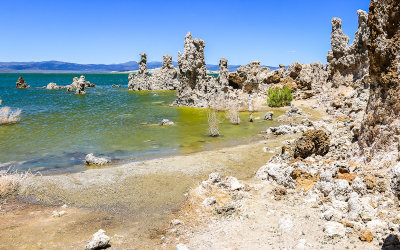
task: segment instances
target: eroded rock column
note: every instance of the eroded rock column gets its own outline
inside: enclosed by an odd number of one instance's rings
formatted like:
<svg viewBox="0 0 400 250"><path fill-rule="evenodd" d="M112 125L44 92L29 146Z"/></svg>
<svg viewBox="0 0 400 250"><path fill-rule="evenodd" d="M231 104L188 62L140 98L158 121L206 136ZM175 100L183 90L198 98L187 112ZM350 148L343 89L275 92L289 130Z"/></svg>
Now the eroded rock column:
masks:
<svg viewBox="0 0 400 250"><path fill-rule="evenodd" d="M397 160L399 150L400 128L400 30L400 6L398 0L372 0L368 20L368 26L371 32L369 39L368 50L370 63L369 72L370 95L365 116L362 125L360 139L360 143L368 159L372 159Z"/></svg>

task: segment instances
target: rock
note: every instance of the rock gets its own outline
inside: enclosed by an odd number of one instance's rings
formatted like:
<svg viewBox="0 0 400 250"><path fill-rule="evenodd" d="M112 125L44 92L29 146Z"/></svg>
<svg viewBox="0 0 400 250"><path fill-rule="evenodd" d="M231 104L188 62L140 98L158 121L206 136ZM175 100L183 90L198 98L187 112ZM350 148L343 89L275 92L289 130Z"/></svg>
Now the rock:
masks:
<svg viewBox="0 0 400 250"><path fill-rule="evenodd" d="M359 194L362 195L366 194L366 190L367 188L365 184L364 183L361 178L357 177L353 180L352 185L352 187L354 191L355 191Z"/></svg>
<svg viewBox="0 0 400 250"><path fill-rule="evenodd" d="M151 76L149 76L149 90L175 90L178 88L179 84L178 75L178 71L172 64L172 56L168 55L164 55L163 58L162 67L159 69L153 72Z"/></svg>
<svg viewBox="0 0 400 250"><path fill-rule="evenodd" d="M371 189L370 190L375 188L376 186L376 182L374 176L370 175L366 175L365 177L365 181L367 189Z"/></svg>
<svg viewBox="0 0 400 250"><path fill-rule="evenodd" d="M148 75L147 66L147 54L145 53L140 53L141 59L138 63L139 67L139 69L133 78L133 74L129 74L128 79L129 80L128 87L129 90L136 90L134 91L141 90L150 90L149 73Z"/></svg>
<svg viewBox="0 0 400 250"><path fill-rule="evenodd" d="M177 219L175 219L171 221L171 225L174 226L182 225L183 223L183 222Z"/></svg>
<svg viewBox="0 0 400 250"><path fill-rule="evenodd" d="M300 157L304 159L314 154L323 156L323 155L327 154L329 150L330 140L328 136L324 131L320 130L309 130L304 132L302 136L296 141L294 152L294 158Z"/></svg>
<svg viewBox="0 0 400 250"><path fill-rule="evenodd" d="M368 221L366 225L368 229L375 233L383 233L388 226L384 221L377 219L373 219L375 220Z"/></svg>
<svg viewBox="0 0 400 250"><path fill-rule="evenodd" d="M327 237L344 237L346 232L346 230L342 223L335 222L326 222L323 229L324 232Z"/></svg>
<svg viewBox="0 0 400 250"><path fill-rule="evenodd" d="M352 184L353 180L358 176L354 173L338 173L336 177L338 179L343 179L347 181L351 184Z"/></svg>
<svg viewBox="0 0 400 250"><path fill-rule="evenodd" d="M176 250L189 250L189 249L185 244L181 243L180 242L177 246L176 244Z"/></svg>
<svg viewBox="0 0 400 250"><path fill-rule="evenodd" d="M214 197L209 197L205 199L204 199L202 203L202 206L205 207L211 206L217 203L216 198Z"/></svg>
<svg viewBox="0 0 400 250"><path fill-rule="evenodd" d="M272 119L274 112L270 111L266 113L264 117L264 120L272 120Z"/></svg>
<svg viewBox="0 0 400 250"><path fill-rule="evenodd" d="M307 243L307 240L305 239L300 239L297 245L296 244L296 249L301 250L306 249L310 249Z"/></svg>
<svg viewBox="0 0 400 250"><path fill-rule="evenodd" d="M288 68L285 73L285 76L286 78L289 77L293 79L295 79L299 76L302 69L302 65L300 63L296 62L293 62Z"/></svg>
<svg viewBox="0 0 400 250"><path fill-rule="evenodd" d="M286 115L290 117L292 117L298 115L302 115L303 113L303 111L297 107L295 105L291 104L290 110L286 112Z"/></svg>
<svg viewBox="0 0 400 250"><path fill-rule="evenodd" d="M360 141L363 151L370 159L375 158L378 162L383 160L387 162L399 159L399 134L400 114L399 110L400 104L400 86L399 82L400 68L400 41L398 38L400 34L400 28L399 24L400 20L399 3L395 0L385 0L381 1L371 1L368 17L368 26L371 35L367 37L368 43L368 52L370 63L369 72L370 96L361 129L360 136Z"/></svg>
<svg viewBox="0 0 400 250"><path fill-rule="evenodd" d="M90 165L97 165L102 166L100 165L105 165L111 162L110 160L106 158L96 157L92 154L94 153L89 153L91 154L86 155L85 160L85 164Z"/></svg>
<svg viewBox="0 0 400 250"><path fill-rule="evenodd" d="M288 216L281 218L279 221L279 228L281 231L286 233L290 232L293 227L293 221L291 217L289 216Z"/></svg>
<svg viewBox="0 0 400 250"><path fill-rule="evenodd" d="M280 163L274 163L270 162L264 166L259 169L256 173L256 177L263 180L274 180L276 183L285 187L289 187L294 188L295 186L295 182L291 177L291 172L292 174L294 168L293 167L286 164Z"/></svg>
<svg viewBox="0 0 400 250"><path fill-rule="evenodd" d="M54 217L60 217L66 214L67 212L64 210L63 210L59 212L55 211L52 212L52 217L56 218Z"/></svg>
<svg viewBox="0 0 400 250"><path fill-rule="evenodd" d="M99 231L94 234L91 241L86 245L85 249L88 250L93 250L103 248L109 245L110 237L106 235L104 230L100 229Z"/></svg>
<svg viewBox="0 0 400 250"><path fill-rule="evenodd" d="M212 173L209 175L209 179L208 180L212 183L217 183L221 182L221 178L219 174L217 173Z"/></svg>
<svg viewBox="0 0 400 250"><path fill-rule="evenodd" d="M240 190L244 188L244 185L239 182L236 177L228 176L230 177L226 177L223 183L223 185L231 191L233 191Z"/></svg>
<svg viewBox="0 0 400 250"><path fill-rule="evenodd" d="M46 87L46 89L51 89L49 90L55 89L59 89L64 88L66 87L58 86L57 85L57 84L53 82L49 83Z"/></svg>
<svg viewBox="0 0 400 250"><path fill-rule="evenodd" d="M360 239L361 241L365 241L369 243L373 240L373 235L371 231L367 229L365 229L361 231L360 234Z"/></svg>
<svg viewBox="0 0 400 250"><path fill-rule="evenodd" d="M30 88L29 84L28 86L27 84L23 78L21 77L20 76L16 83L16 88L21 88L19 89L26 88Z"/></svg>
<svg viewBox="0 0 400 250"><path fill-rule="evenodd" d="M220 207L216 208L215 211L218 214L226 216L228 215L232 215L236 210L235 206L231 203L228 203L227 205Z"/></svg>
<svg viewBox="0 0 400 250"><path fill-rule="evenodd" d="M217 78L207 75L204 53L205 42L200 39L193 39L190 31L185 38L183 53L178 53L179 83L177 98L172 105L181 106L188 106L210 108L230 110L230 109L243 110L248 110L249 106L249 98L252 98L252 102L256 103L260 105L265 102L267 91L267 87L262 91L258 88L262 83L262 75L271 70L266 67L261 67L259 62L252 62L245 66L238 67L237 72L228 72L228 61L224 58L220 58L219 70L220 72Z"/></svg>
<svg viewBox="0 0 400 250"><path fill-rule="evenodd" d="M351 192L351 188L349 184L350 183L345 180L341 179L338 179L334 181L334 183L333 192L329 195L331 195L335 198L342 201L347 200L348 197Z"/></svg>
<svg viewBox="0 0 400 250"><path fill-rule="evenodd" d="M86 86L86 84L85 77L83 76L81 76L78 81L77 84L76 94L86 94L85 90Z"/></svg>
<svg viewBox="0 0 400 250"><path fill-rule="evenodd" d="M391 180L390 185L395 195L398 197L400 196L400 162L399 162L392 168L391 173Z"/></svg>
<svg viewBox="0 0 400 250"><path fill-rule="evenodd" d="M287 190L283 187L281 187L277 186L279 187L274 187L273 190L273 192L275 200L281 200L282 198L283 195L284 197L287 193Z"/></svg>
<svg viewBox="0 0 400 250"><path fill-rule="evenodd" d="M162 126L174 125L174 122L171 121L167 119L163 119L160 124Z"/></svg>
<svg viewBox="0 0 400 250"><path fill-rule="evenodd" d="M327 70L329 74L328 80L332 82L332 87L337 87L341 85L351 86L355 87L365 75L367 75L369 64L367 45L367 43L370 31L367 25L368 15L365 11L360 10L357 12L358 18L359 26L352 44L348 46L350 40L348 36L343 33L342 28L342 20L338 18L332 18L332 27L331 42L332 50L328 52L327 61Z"/></svg>
<svg viewBox="0 0 400 250"><path fill-rule="evenodd" d="M113 84L112 87L115 88L119 88L123 86L119 84L120 85L117 85Z"/></svg>

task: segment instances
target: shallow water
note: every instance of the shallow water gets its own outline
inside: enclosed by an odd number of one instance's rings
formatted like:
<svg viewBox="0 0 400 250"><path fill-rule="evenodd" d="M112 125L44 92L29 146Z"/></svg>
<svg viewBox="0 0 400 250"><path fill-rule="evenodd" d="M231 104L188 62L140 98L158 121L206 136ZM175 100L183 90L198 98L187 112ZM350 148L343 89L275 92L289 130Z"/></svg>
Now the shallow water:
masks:
<svg viewBox="0 0 400 250"><path fill-rule="evenodd" d="M89 153L111 157L114 163L119 163L164 155L189 153L212 148L232 145L248 142L257 138L257 133L275 123L270 121L263 121L261 113L253 115L261 118L252 123L248 123L248 113L241 113L242 124L238 125L231 125L222 112L218 114L220 121L220 137L214 138L208 136L207 110L183 107L170 107L176 96L175 91L148 91L134 92L127 89L128 74L86 74L86 80L95 83L98 87L88 89L86 95L81 96L61 90L50 90L38 88L46 85L50 82L55 82L59 85L71 84L73 78L80 74L0 74L0 99L3 100L2 106L22 109L20 122L10 125L0 126L0 170L12 166L24 170L29 169L46 173L74 172L84 170L83 157ZM15 89L15 83L19 76L23 76L32 89ZM175 122L174 126L159 126L158 123L165 118ZM111 84L122 84L124 88L112 88Z"/></svg>

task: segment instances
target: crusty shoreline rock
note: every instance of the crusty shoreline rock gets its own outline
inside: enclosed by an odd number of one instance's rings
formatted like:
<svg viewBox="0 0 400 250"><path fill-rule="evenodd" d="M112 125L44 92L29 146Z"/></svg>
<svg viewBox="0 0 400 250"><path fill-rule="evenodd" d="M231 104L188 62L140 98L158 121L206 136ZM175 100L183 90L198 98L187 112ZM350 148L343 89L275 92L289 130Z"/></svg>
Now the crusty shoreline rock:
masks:
<svg viewBox="0 0 400 250"><path fill-rule="evenodd" d="M85 164L90 165L99 165L97 166L105 165L111 162L109 159L100 157L95 157L93 153L89 153L91 154L86 155L85 160Z"/></svg>
<svg viewBox="0 0 400 250"><path fill-rule="evenodd" d="M86 245L85 250L90 250L101 249L105 247L109 244L110 241L110 237L106 235L104 230L100 229L99 231L94 234L92 240Z"/></svg>

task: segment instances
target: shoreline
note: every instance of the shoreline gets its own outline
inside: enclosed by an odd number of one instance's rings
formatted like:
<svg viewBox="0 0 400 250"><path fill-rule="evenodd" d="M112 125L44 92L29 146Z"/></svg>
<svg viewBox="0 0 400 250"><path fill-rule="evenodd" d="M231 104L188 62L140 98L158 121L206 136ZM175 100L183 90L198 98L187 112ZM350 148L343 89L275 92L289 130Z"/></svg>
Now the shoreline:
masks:
<svg viewBox="0 0 400 250"><path fill-rule="evenodd" d="M65 174L40 176L32 176L21 182L18 188L17 200L11 200L0 208L0 218L4 223L4 230L0 231L0 238L11 239L13 235L28 235L16 245L11 241L4 242L5 245L22 248L39 249L38 241L46 244L47 248L54 249L69 246L73 249L81 249L95 232L103 228L111 238L112 247L125 248L134 246L143 249L151 249L162 244L162 238L169 226L171 218L183 209L188 200L189 192L194 188L212 172L217 172L224 176L234 176L241 180L249 180L254 177L255 172L267 162L279 149L284 141L296 139L301 134L290 134L270 138L258 139L252 142L233 146L218 148L180 155L133 162L112 167L89 169L81 172ZM320 119L319 111L310 111L310 103L295 102L306 110L313 113L300 118ZM66 211L66 214L58 218L52 218L52 211ZM37 224L41 225L43 231L31 227ZM53 227L65 229L56 233L49 233L57 229ZM65 203L69 208L61 208ZM61 236L63 241L57 241ZM269 149L266 153L265 146Z"/></svg>
<svg viewBox="0 0 400 250"><path fill-rule="evenodd" d="M17 200L12 200L1 207L0 219L5 222L0 237L8 240L13 234L28 235L17 246L12 241L4 242L5 246L19 247L26 246L31 249L39 249L37 238L47 243L49 248L59 248L66 244L74 249L83 247L85 243L100 227L112 236L112 246L119 247L128 247L135 246L146 249L150 249L159 244L161 235L169 224L170 217L182 208L188 198L184 195L194 187L211 172L217 171L225 175L234 175L244 179L252 178L254 171L264 164L273 153L263 153L263 147L273 145L272 141L267 142L262 140L255 142L183 155L129 163L117 167L92 169L77 173L45 176L34 176L21 183L20 189ZM63 209L68 213L60 218L51 218L51 212L60 210L62 204L67 204L69 208ZM59 242L54 237L58 234L49 234L55 227L65 227L61 233L63 241ZM31 227L35 221L43 227L43 233ZM281 140L274 142L278 146ZM75 232L79 228L79 237Z"/></svg>

